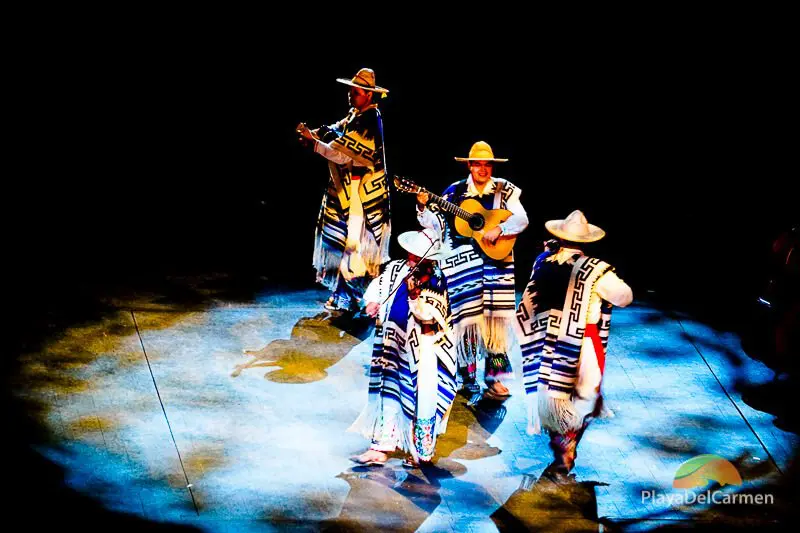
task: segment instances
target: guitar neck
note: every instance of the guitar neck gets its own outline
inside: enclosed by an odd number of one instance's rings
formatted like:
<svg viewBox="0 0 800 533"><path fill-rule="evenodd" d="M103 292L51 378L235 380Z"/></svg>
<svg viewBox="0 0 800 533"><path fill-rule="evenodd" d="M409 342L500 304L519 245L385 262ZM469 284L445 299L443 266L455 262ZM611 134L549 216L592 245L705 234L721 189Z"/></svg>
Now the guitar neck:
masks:
<svg viewBox="0 0 800 533"><path fill-rule="evenodd" d="M448 201L442 197L425 190L429 195L430 200L436 203L442 209L447 212L465 220L469 221L473 215L453 203Z"/></svg>

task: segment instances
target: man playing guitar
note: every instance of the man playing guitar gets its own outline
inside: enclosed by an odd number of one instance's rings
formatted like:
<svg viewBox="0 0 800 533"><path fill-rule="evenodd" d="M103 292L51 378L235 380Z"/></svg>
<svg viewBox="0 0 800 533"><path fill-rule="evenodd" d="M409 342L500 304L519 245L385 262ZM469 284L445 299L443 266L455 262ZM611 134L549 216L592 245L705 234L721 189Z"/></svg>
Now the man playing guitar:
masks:
<svg viewBox="0 0 800 533"><path fill-rule="evenodd" d="M485 380L488 388L484 396L501 402L511 395L501 380L514 377L507 353L510 342L515 311L514 268L513 252L501 259L491 259L472 238L462 236L455 228L455 217L445 212L433 202L429 203L429 195L421 192L418 196L417 216L421 226L439 231L445 244L444 256L439 262L446 277L455 333L458 342L459 370L472 406L482 398L481 389L476 380L477 354L481 351L485 356ZM492 177L493 164L508 160L495 158L491 148L487 143L480 141L473 145L467 158L456 157L456 161L467 162L470 176L453 184L444 191L442 198L458 206L468 199L477 200L486 210L503 209L511 212L511 216L500 224L484 232L480 238L491 245L504 236L510 237L520 233L528 226L528 217L519 199L522 190L506 180Z"/></svg>

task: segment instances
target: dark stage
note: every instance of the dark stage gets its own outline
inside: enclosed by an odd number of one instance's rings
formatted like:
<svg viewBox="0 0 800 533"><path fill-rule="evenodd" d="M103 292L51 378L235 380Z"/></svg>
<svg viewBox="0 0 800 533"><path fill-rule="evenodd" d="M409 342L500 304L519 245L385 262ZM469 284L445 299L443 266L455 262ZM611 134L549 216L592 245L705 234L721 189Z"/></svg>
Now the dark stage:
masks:
<svg viewBox="0 0 800 533"><path fill-rule="evenodd" d="M352 59L313 49L292 55L261 54L243 38L218 47L189 47L170 42L102 49L88 44L52 50L44 61L49 81L32 90L36 116L21 134L52 146L31 159L10 208L9 349L4 359L8 517L34 528L66 524L82 530L117 528L227 531L288 530L509 531L781 528L790 523L796 503L798 426L790 393L796 382L795 359L776 357L769 348L775 309L758 302L776 275L772 241L798 223L796 195L788 193L788 138L777 127L789 97L785 73L774 56L661 45L591 48L574 55L528 51L408 50L404 56L373 52ZM614 417L593 424L581 445L574 484L556 487L540 476L550 459L545 437L525 434L524 392L517 380L505 405L484 402L472 411L459 396L432 469L403 469L397 457L383 468L357 467L347 459L367 444L347 430L366 399L371 326L322 311L327 293L314 283L311 257L315 225L327 178L325 161L298 143L294 126L329 124L347 113L347 89L334 81L370 66L389 95L382 103L388 175L407 176L437 193L468 174L465 164L453 161L481 139L508 161L493 172L518 184L531 223L515 245L517 290L522 291L546 234L544 222L580 209L608 235L586 251L608 260L633 289L635 304L614 314L605 389ZM645 500L641 491L669 492L680 464L699 454L716 454L735 464L744 484L721 489L729 494L774 494L774 505L704 505ZM412 196L392 191L393 236L417 227ZM511 359L518 369L521 355L515 346Z"/></svg>

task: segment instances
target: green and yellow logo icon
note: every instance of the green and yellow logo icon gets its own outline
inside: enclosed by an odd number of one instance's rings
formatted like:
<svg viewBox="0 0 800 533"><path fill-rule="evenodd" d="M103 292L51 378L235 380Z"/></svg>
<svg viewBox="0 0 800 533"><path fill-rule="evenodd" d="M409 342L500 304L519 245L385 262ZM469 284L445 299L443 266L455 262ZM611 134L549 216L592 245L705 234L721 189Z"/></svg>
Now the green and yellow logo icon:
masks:
<svg viewBox="0 0 800 533"><path fill-rule="evenodd" d="M742 485L742 478L734 465L722 457L711 454L704 454L692 458L681 464L676 473L673 483L673 488L689 489L697 487L704 487L711 481L715 481L722 486L729 485Z"/></svg>

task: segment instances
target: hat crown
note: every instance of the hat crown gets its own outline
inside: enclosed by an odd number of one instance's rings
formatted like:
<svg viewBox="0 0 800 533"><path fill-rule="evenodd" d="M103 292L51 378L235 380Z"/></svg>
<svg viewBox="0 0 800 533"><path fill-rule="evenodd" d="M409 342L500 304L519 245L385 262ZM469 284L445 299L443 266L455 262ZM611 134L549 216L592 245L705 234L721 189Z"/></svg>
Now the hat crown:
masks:
<svg viewBox="0 0 800 533"><path fill-rule="evenodd" d="M490 162L506 162L509 160L505 158L496 158L490 145L483 141L478 141L473 144L469 152L468 157L455 157L455 161L466 162L476 160L480 160Z"/></svg>
<svg viewBox="0 0 800 533"><path fill-rule="evenodd" d="M569 241L585 243L597 241L605 236L604 230L588 222L584 214L579 210L575 210L562 220L551 220L546 222L545 226L549 232L562 239Z"/></svg>
<svg viewBox="0 0 800 533"><path fill-rule="evenodd" d="M579 210L576 210L571 213L568 216L564 221L562 228L568 232L577 235L587 235L591 232L588 221L583 213Z"/></svg>
<svg viewBox="0 0 800 533"><path fill-rule="evenodd" d="M434 230L427 228L422 230L405 232L398 237L398 243L407 251L419 257L436 258L441 245L441 240Z"/></svg>
<svg viewBox="0 0 800 533"><path fill-rule="evenodd" d="M441 242L440 238L433 229L425 228L419 231L420 236L420 240L426 247L431 246L431 252L436 252L440 248Z"/></svg>
<svg viewBox="0 0 800 533"><path fill-rule="evenodd" d="M375 74L373 70L368 68L361 68L357 73L351 80L352 83L366 87L372 88L376 88L375 78Z"/></svg>
<svg viewBox="0 0 800 533"><path fill-rule="evenodd" d="M494 155L491 146L487 143L483 141L479 141L474 143L470 150L469 155L469 159L494 159Z"/></svg>

